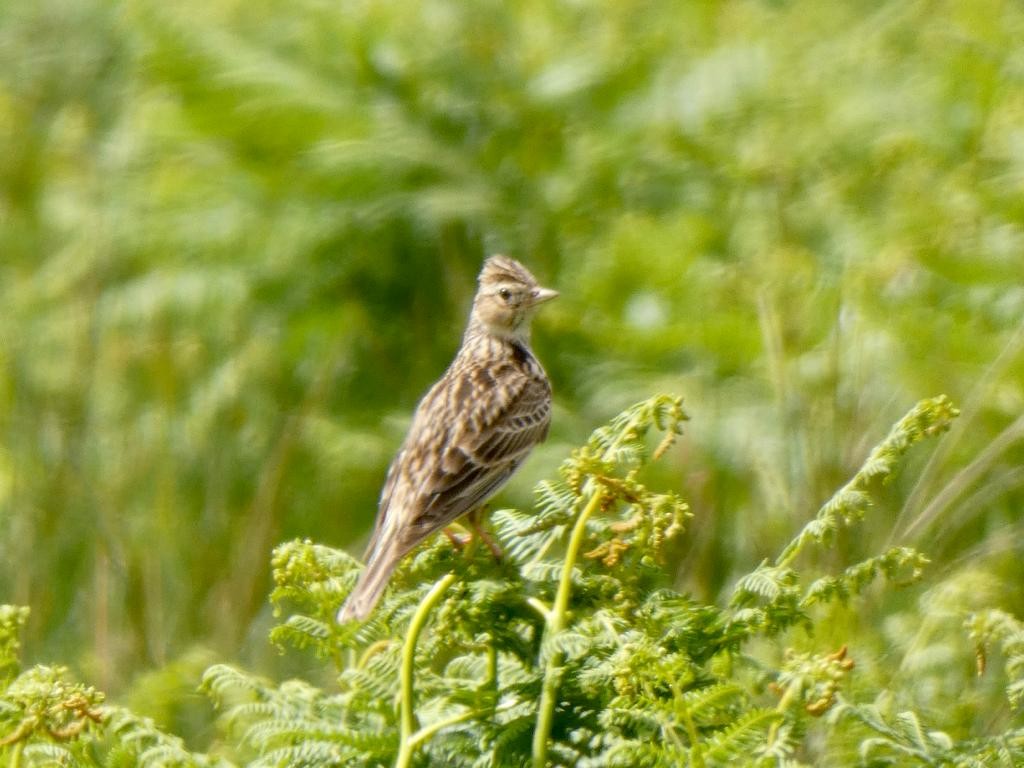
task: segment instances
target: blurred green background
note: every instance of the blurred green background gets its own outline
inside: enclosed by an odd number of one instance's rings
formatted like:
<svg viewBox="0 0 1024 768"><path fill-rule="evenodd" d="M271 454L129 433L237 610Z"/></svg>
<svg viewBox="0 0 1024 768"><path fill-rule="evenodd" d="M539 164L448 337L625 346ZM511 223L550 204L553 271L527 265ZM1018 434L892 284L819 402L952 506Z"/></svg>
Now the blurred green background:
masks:
<svg viewBox="0 0 1024 768"><path fill-rule="evenodd" d="M275 668L266 640L269 551L278 542L296 535L361 552L383 474L417 400L456 350L481 260L494 251L516 256L563 296L535 322L535 347L557 391L554 432L497 503L529 505L531 486L605 418L658 390L681 393L694 418L659 482L689 498L695 516L678 559L678 584L709 601L782 545L853 472L892 423L921 397L947 392L964 410L957 427L882 494L865 535L837 542L837 564L893 541L917 545L933 558L936 580L965 569L992 574L996 598L1020 614L1024 448L1024 7L1008 0L861 2L499 2L495 0L403 3L245 0L6 0L0 17L0 601L32 605L26 659L69 663L91 683L146 703L215 657Z"/></svg>

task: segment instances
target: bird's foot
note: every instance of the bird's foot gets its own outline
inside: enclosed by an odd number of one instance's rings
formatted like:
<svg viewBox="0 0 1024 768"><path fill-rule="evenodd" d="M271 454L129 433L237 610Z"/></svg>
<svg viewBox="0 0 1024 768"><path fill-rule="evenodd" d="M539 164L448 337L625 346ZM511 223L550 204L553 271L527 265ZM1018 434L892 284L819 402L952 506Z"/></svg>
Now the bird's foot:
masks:
<svg viewBox="0 0 1024 768"><path fill-rule="evenodd" d="M453 530L452 527L446 527L442 529L444 534L449 540L455 549L461 551L470 543L473 537L467 533L459 533Z"/></svg>
<svg viewBox="0 0 1024 768"><path fill-rule="evenodd" d="M478 509L466 515L465 519L469 527L469 531L464 530L461 525L445 527L443 532L455 549L470 556L475 548L476 541L481 541L485 544L497 562L502 562L504 556L500 547L494 540L492 536L481 527L482 509Z"/></svg>
<svg viewBox="0 0 1024 768"><path fill-rule="evenodd" d="M480 507L470 512L466 518L474 535L484 542L492 554L497 563L501 563L504 556L502 551L498 544L494 541L493 537L484 530L481 524L484 511L484 507Z"/></svg>

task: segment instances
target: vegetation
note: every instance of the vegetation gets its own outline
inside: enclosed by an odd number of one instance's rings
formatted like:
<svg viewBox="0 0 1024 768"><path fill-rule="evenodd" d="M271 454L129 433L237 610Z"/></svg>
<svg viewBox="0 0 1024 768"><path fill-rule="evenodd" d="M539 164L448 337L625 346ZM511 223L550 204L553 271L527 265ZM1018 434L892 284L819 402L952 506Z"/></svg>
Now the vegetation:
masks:
<svg viewBox="0 0 1024 768"><path fill-rule="evenodd" d="M0 745L14 764L239 764L350 756L365 764L721 764L738 754L779 764L1010 765L1021 759L1024 408L1023 9L1004 0L538 3L367 3L110 0L19 0L0 4L0 596L0 619ZM429 544L407 563L385 605L365 627L334 627L328 620L351 582L385 468L420 395L454 352L481 256L500 250L520 258L563 296L536 324L535 345L556 387L553 435L499 498L491 522L508 560ZM675 399L637 401L659 391L683 393L692 418L683 439L651 464L627 424L673 434ZM904 456L908 443L944 430L943 437ZM575 453L595 424L611 424Z"/></svg>
<svg viewBox="0 0 1024 768"><path fill-rule="evenodd" d="M926 559L902 546L808 583L806 573L791 566L807 549L832 542L841 527L862 524L869 499L864 487L891 476L906 449L923 438L946 430L957 413L945 397L921 402L873 451L859 473L827 502L773 564L764 563L738 582L728 607L707 606L664 586L663 556L690 514L677 494L652 492L639 481L652 428L664 433L652 456L665 454L686 417L678 399L661 395L625 411L562 464L559 478L539 484L533 514L507 509L495 514L495 529L509 556L497 563L483 546L462 555L440 540L405 563L388 598L368 622L335 623L336 607L353 586L359 565L342 552L299 540L279 546L274 554L274 603L289 615L270 633L276 643L310 649L336 669L335 693L296 679L276 685L226 664L208 668L202 685L223 712L223 751L251 766L356 765L536 766L797 765L812 756L817 764L1008 765L1024 761L1024 727L962 740L925 725L901 692L880 685L877 672L853 684L855 662L846 645L826 652L815 632L882 576L898 587L920 580ZM119 708L106 708L94 689L68 682L65 670L39 666L10 681L0 704L11 733L1 743L15 759L103 765L231 765L227 760L188 753L179 741ZM974 614L960 630L977 644L979 660L993 644L1000 644L1007 659L1008 701L1016 706L1024 689L1024 624L999 610ZM5 612L6 668L11 670L25 608Z"/></svg>

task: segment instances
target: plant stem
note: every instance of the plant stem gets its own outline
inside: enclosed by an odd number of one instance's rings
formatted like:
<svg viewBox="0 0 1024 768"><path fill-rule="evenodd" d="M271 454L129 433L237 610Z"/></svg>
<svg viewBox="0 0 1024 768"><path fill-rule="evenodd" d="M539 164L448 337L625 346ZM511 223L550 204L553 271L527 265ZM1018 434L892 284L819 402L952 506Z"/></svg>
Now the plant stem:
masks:
<svg viewBox="0 0 1024 768"><path fill-rule="evenodd" d="M564 630L576 558L585 536L587 521L599 508L604 497L602 489L597 488L575 523L567 549L555 601L545 617L545 636L542 642L542 649L545 640L551 640ZM546 768L548 741L553 721L555 704L562 671L563 652L552 650L547 660L532 747L532 768Z"/></svg>
<svg viewBox="0 0 1024 768"><path fill-rule="evenodd" d="M550 616L550 611L541 601L534 597L527 598L527 604L529 605L547 622Z"/></svg>
<svg viewBox="0 0 1024 768"><path fill-rule="evenodd" d="M416 719L413 709L413 678L415 647L419 636L430 612L440 599L444 592L455 580L455 573L449 573L437 582L419 605L411 620L402 652L402 659L400 675L400 750L394 768L407 768L411 763L414 751L423 738L415 738Z"/></svg>
<svg viewBox="0 0 1024 768"><path fill-rule="evenodd" d="M782 719L774 721L770 726L767 738L767 742L769 746L773 746L776 740L780 725L784 720L786 712L794 699L799 695L803 687L803 683L801 679L795 678L787 687L775 710L782 715Z"/></svg>
<svg viewBox="0 0 1024 768"><path fill-rule="evenodd" d="M421 728L412 735L409 740L411 747L409 751L410 755L414 749L431 738L435 734L443 729L471 719L481 714L476 710L469 710L438 721L437 721Z"/></svg>
<svg viewBox="0 0 1024 768"><path fill-rule="evenodd" d="M677 712L683 722L690 744L690 760L693 768L705 768L702 746L697 728L683 693L676 682L672 680L671 687L675 699Z"/></svg>

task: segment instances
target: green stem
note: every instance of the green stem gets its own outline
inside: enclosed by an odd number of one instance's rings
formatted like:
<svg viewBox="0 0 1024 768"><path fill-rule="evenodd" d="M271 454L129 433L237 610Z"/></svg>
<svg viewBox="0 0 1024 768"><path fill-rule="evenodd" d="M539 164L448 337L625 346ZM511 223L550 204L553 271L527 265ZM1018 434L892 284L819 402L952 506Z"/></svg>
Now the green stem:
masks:
<svg viewBox="0 0 1024 768"><path fill-rule="evenodd" d="M20 741L14 744L11 757L10 768L20 768L21 762L21 755L24 742Z"/></svg>
<svg viewBox="0 0 1024 768"><path fill-rule="evenodd" d="M527 598L527 604L529 605L547 622L550 617L550 610L538 599L534 597Z"/></svg>
<svg viewBox="0 0 1024 768"><path fill-rule="evenodd" d="M587 520L599 509L604 497L601 489L596 489L584 510L577 519L570 538L555 600L546 617L545 636L542 641L542 649L544 641L556 637L565 628L572 583L572 577L577 555L585 537ZM563 653L553 650L547 660L532 748L532 768L546 768L548 743L552 726L556 699L562 671Z"/></svg>
<svg viewBox="0 0 1024 768"><path fill-rule="evenodd" d="M494 639L492 637L488 639L487 654L487 678L485 684L493 698L492 707L496 707L499 700L498 659L498 654L494 644Z"/></svg>
<svg viewBox="0 0 1024 768"><path fill-rule="evenodd" d="M769 746L774 746L781 723L784 719L786 713L794 699L799 695L803 687L803 681L799 678L795 678L787 687L775 710L782 715L783 720L776 720L770 727L767 738L767 742Z"/></svg>
<svg viewBox="0 0 1024 768"><path fill-rule="evenodd" d="M440 599L444 592L455 580L455 573L449 573L436 583L418 607L410 623L407 636L403 647L400 675L400 750L394 768L407 768L411 763L414 751L424 737L416 738L416 723L413 708L413 678L415 647L419 636L430 612Z"/></svg>
<svg viewBox="0 0 1024 768"><path fill-rule="evenodd" d="M671 686L677 706L677 710L681 717L689 739L691 763L694 768L705 768L703 752L699 737L699 733L683 693L673 680Z"/></svg>
<svg viewBox="0 0 1024 768"><path fill-rule="evenodd" d="M436 733L448 727L473 718L481 714L476 710L470 710L435 722L420 729L410 737L409 742L411 746L410 751L410 758L412 750L428 740Z"/></svg>

